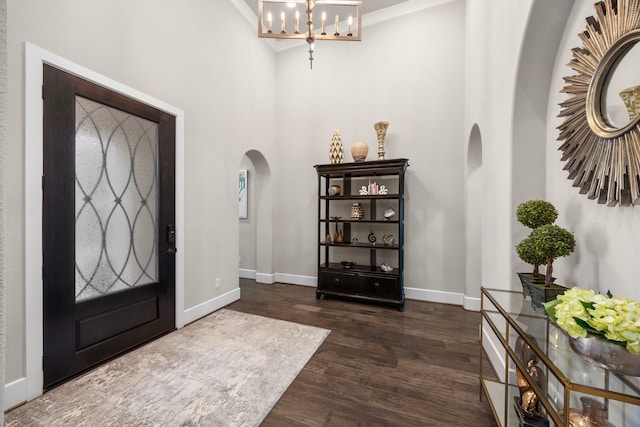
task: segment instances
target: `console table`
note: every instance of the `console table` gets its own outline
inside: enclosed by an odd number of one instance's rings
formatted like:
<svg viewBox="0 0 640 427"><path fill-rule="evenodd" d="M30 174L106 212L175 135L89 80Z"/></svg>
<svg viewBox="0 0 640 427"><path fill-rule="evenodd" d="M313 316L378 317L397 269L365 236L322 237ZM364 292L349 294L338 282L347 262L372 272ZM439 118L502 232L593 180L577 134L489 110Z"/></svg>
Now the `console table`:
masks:
<svg viewBox="0 0 640 427"><path fill-rule="evenodd" d="M617 427L636 427L640 425L640 377L620 375L598 367L574 353L569 344L569 337L548 319L545 313L533 307L530 299L524 298L522 292L481 288L480 360L480 398L485 395L498 426L518 426L531 425L520 417L516 408L520 393L517 381L516 368L520 371L539 399L543 425L572 426L567 415L572 411L582 412L583 406L581 398L601 404L607 409L608 422ZM527 367L516 349L521 348L523 343L529 346L537 358L536 366L545 380L539 384L527 373Z"/></svg>

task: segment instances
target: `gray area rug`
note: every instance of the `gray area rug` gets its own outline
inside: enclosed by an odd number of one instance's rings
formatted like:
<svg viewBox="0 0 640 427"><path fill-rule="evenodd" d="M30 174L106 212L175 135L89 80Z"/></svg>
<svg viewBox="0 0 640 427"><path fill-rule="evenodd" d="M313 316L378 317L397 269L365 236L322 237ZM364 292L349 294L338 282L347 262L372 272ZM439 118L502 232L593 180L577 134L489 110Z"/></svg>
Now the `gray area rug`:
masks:
<svg viewBox="0 0 640 427"><path fill-rule="evenodd" d="M329 330L223 309L163 337L56 388L40 397L8 413L5 420L7 426L235 426L258 426L328 335Z"/></svg>

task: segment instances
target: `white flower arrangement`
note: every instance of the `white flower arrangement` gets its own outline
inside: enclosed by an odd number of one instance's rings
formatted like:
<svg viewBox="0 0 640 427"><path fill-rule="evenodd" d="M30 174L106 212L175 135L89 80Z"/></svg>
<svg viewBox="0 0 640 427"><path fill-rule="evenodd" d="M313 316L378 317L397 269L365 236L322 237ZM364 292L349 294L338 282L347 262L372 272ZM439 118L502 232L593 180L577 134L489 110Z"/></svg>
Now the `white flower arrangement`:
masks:
<svg viewBox="0 0 640 427"><path fill-rule="evenodd" d="M585 290L578 287L574 287L557 296L555 300L544 303L546 311L552 321L565 331L573 338L586 338L588 334L597 335L610 342L624 346L631 353L640 355L640 303L619 297L615 297L609 292L605 295L596 293L592 290Z"/></svg>

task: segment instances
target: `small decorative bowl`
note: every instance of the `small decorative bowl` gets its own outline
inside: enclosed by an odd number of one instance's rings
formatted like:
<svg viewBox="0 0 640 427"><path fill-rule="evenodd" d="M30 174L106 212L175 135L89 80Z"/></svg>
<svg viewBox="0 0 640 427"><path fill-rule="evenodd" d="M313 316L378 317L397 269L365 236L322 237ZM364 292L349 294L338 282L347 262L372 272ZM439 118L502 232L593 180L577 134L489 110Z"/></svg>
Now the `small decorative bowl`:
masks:
<svg viewBox="0 0 640 427"><path fill-rule="evenodd" d="M383 214L385 219L386 220L390 220L394 215L395 217L395 211L394 209L390 207L385 210Z"/></svg>
<svg viewBox="0 0 640 427"><path fill-rule="evenodd" d="M352 268L357 263L354 261L341 261L341 263L345 269L350 268Z"/></svg>

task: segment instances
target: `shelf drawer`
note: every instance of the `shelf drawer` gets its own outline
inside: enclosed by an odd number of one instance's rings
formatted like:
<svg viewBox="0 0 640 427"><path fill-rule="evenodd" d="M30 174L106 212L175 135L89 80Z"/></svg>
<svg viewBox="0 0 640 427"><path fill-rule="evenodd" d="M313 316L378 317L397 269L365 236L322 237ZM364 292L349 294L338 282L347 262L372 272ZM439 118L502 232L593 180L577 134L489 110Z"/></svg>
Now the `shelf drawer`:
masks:
<svg viewBox="0 0 640 427"><path fill-rule="evenodd" d="M394 277L375 275L356 272L326 272L320 271L318 281L318 291L332 292L347 295L353 295L384 299L389 300L399 300L399 285L398 278Z"/></svg>

